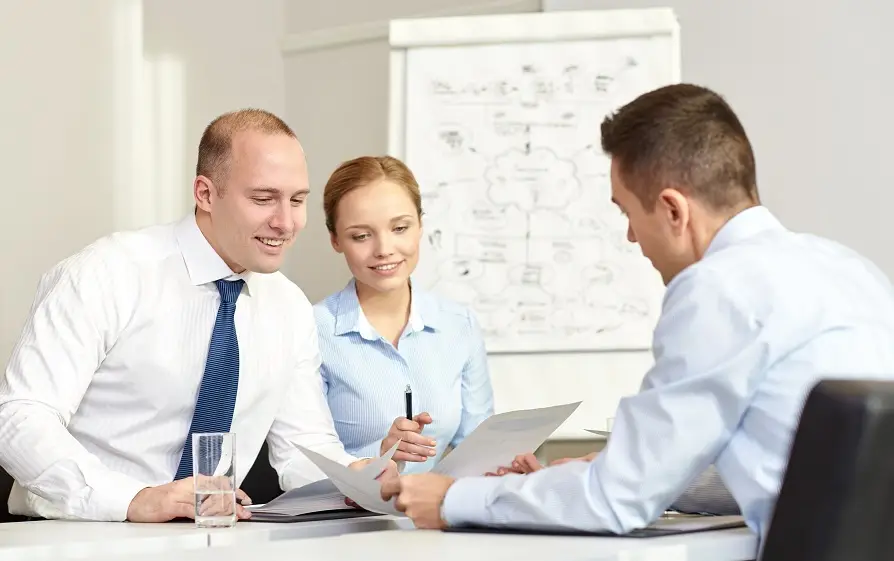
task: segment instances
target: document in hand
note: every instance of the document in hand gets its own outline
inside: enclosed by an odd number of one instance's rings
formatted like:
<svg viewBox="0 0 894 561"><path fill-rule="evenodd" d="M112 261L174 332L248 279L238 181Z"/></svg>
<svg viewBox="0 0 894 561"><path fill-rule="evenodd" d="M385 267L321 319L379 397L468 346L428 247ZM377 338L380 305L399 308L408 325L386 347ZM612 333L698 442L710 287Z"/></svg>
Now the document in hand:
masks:
<svg viewBox="0 0 894 561"><path fill-rule="evenodd" d="M345 502L346 496L331 479L323 479L286 492L273 500L263 505L248 507L252 514L252 521L281 521L306 514L342 510L351 508ZM303 448L302 451L316 464L314 457L321 458L363 479L375 482L375 478L384 470L397 448L396 443L386 454L370 462L360 471L352 470ZM352 500L364 506L352 496ZM329 475L325 469L324 474Z"/></svg>
<svg viewBox="0 0 894 561"><path fill-rule="evenodd" d="M482 423L458 446L432 468L432 472L456 477L477 476L496 471L500 466L509 466L517 455L535 451L577 408L581 402L528 410L512 411L491 416Z"/></svg>
<svg viewBox="0 0 894 561"><path fill-rule="evenodd" d="M376 479L398 446L399 440L386 455L376 460L377 463L383 458L387 458L379 469L371 470L368 466L361 471L353 470L299 445L299 449L314 463L342 493L363 508L373 512L404 516L391 505L392 501L387 502L381 499L381 485Z"/></svg>
<svg viewBox="0 0 894 561"><path fill-rule="evenodd" d="M510 464L517 455L535 451L577 408L581 402L536 409L507 412L492 416L479 425L464 441L433 468L433 472L455 477L478 476ZM398 446L398 442L383 456L359 472L346 467L314 452L299 446L300 450L327 476L330 483L364 509L377 513L404 516L393 507L393 500L386 502L381 499L381 484L376 479ZM330 497L334 504L336 498Z"/></svg>

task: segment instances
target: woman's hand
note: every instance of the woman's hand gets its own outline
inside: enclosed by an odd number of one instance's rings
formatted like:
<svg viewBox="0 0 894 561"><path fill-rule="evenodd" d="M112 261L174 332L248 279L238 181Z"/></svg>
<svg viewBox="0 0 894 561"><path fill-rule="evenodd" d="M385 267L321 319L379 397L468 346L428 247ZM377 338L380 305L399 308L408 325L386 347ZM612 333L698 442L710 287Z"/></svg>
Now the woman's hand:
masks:
<svg viewBox="0 0 894 561"><path fill-rule="evenodd" d="M394 420L385 439L382 440L380 448L380 456L386 452L399 440L401 441L392 459L397 462L423 462L436 454L436 441L421 435L424 426L433 422L431 416L424 412L415 416L412 421L404 417L399 417Z"/></svg>

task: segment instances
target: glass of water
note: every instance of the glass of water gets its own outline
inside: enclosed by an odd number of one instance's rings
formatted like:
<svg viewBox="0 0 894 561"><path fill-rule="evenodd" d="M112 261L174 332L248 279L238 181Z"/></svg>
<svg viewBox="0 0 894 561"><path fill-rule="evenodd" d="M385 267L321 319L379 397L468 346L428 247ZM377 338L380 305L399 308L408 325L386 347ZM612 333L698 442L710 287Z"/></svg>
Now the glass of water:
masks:
<svg viewBox="0 0 894 561"><path fill-rule="evenodd" d="M235 439L234 433L194 433L192 437L193 468L195 495L195 521L198 528L233 527L236 522Z"/></svg>

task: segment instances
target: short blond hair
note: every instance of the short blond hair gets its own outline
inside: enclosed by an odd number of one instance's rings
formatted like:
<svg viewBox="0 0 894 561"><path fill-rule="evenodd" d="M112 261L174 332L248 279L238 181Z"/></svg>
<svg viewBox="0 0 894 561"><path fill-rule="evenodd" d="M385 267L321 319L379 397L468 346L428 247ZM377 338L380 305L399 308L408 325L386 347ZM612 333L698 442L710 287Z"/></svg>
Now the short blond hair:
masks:
<svg viewBox="0 0 894 561"><path fill-rule="evenodd" d="M272 135L281 134L296 138L294 131L280 118L271 112L260 109L249 108L226 113L214 119L205 129L200 140L195 174L207 177L220 189L225 184L229 169L233 137L239 132L254 131Z"/></svg>

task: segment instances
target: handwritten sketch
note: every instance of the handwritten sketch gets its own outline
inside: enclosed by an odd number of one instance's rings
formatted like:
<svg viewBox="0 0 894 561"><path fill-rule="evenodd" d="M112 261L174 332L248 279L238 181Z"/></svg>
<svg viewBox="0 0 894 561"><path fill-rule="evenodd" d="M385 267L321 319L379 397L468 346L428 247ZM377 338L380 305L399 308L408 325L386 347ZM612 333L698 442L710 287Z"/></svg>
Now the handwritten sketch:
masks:
<svg viewBox="0 0 894 561"><path fill-rule="evenodd" d="M627 222L610 200L609 161L600 147L600 123L608 113L647 90L672 82L667 53L670 42L655 38L625 39L413 49L408 53L407 68L405 158L422 186L425 236L415 283L472 307L480 321L490 352L649 348L664 288L637 245L627 242Z"/></svg>

